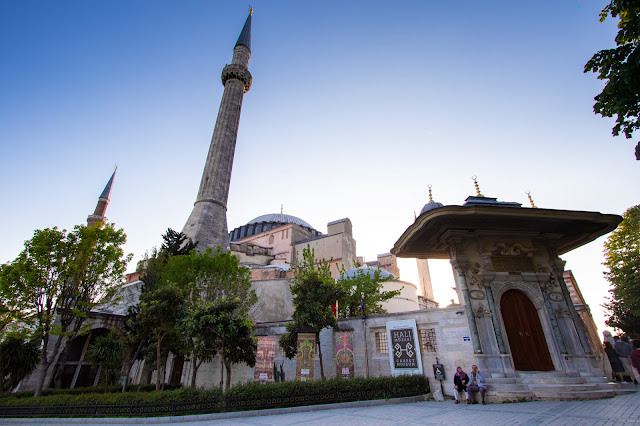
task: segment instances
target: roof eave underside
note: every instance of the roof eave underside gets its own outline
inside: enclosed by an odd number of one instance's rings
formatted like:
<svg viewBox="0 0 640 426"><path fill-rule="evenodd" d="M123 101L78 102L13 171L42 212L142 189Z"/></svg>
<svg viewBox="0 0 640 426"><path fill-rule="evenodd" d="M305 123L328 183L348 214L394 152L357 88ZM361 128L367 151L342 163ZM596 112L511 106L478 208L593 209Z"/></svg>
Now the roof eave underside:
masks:
<svg viewBox="0 0 640 426"><path fill-rule="evenodd" d="M428 212L420 216L403 234L395 244L391 252L399 257L420 258L449 258L449 249L443 237L445 232L454 231L461 233L493 232L502 235L512 233L514 237L527 235L528 238L544 238L549 240L559 254L563 254L592 241L614 230L623 218L617 215L610 215L594 212L482 206L465 207L459 206L446 206Z"/></svg>

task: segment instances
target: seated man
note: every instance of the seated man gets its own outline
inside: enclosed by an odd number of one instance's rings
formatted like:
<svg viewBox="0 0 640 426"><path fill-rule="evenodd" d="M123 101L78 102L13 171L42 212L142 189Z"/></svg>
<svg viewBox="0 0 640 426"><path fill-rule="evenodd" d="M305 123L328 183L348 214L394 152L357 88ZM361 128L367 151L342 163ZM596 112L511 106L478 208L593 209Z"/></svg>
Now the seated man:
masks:
<svg viewBox="0 0 640 426"><path fill-rule="evenodd" d="M482 405L486 404L485 401L486 384L483 375L479 371L477 365L472 365L472 370L470 375L469 384L467 388L467 394L472 404L477 404L478 402L475 396L475 392L480 392Z"/></svg>

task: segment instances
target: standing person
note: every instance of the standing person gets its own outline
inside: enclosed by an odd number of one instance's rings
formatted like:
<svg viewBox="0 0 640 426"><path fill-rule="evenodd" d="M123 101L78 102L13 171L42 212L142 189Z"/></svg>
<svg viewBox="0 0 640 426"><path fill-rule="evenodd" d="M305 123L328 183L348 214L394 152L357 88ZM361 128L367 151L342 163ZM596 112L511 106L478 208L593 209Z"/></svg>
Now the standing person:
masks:
<svg viewBox="0 0 640 426"><path fill-rule="evenodd" d="M475 396L475 392L480 392L482 405L486 404L485 399L486 386L485 379L478 369L477 365L472 365L472 369L470 377L469 385L467 389L468 396L470 403L474 404L478 403Z"/></svg>
<svg viewBox="0 0 640 426"><path fill-rule="evenodd" d="M630 358L632 364L632 368L635 368L636 377L640 377L640 340L635 338L632 342L632 343L635 349L631 354L629 358Z"/></svg>
<svg viewBox="0 0 640 426"><path fill-rule="evenodd" d="M621 382L625 384L623 373L624 371L624 367L617 353L610 342L606 341L604 344L604 350L607 355L610 364L613 371L614 377L614 381L616 374Z"/></svg>
<svg viewBox="0 0 640 426"><path fill-rule="evenodd" d="M467 389L467 385L469 382L469 378L468 376L459 365L456 372L454 376L454 390L455 404L460 403L459 397L459 393L462 392L466 394ZM466 402L470 404L470 401L467 397Z"/></svg>
<svg viewBox="0 0 640 426"><path fill-rule="evenodd" d="M614 339L616 342L614 345L614 349L618 354L623 365L629 376L634 383L638 384L638 378L637 378L633 367L629 358L634 349L632 345L628 343L628 339L626 336L621 338L619 336L615 336Z"/></svg>

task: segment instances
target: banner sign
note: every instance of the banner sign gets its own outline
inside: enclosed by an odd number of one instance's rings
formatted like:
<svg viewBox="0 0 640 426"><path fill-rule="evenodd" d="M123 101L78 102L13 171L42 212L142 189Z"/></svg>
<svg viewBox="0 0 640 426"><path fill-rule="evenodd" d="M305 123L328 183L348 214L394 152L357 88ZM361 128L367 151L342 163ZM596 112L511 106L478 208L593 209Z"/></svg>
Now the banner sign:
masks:
<svg viewBox="0 0 640 426"><path fill-rule="evenodd" d="M254 380L263 384L268 383L273 383L273 365L276 349L276 337L258 336L255 367L254 374Z"/></svg>
<svg viewBox="0 0 640 426"><path fill-rule="evenodd" d="M353 333L349 331L345 332L338 332L334 333L336 356L335 355L336 363L336 377L344 379L348 379L354 377L354 354Z"/></svg>
<svg viewBox="0 0 640 426"><path fill-rule="evenodd" d="M316 338L315 333L298 333L297 351L296 372L296 381L310 381L314 379L315 351Z"/></svg>
<svg viewBox="0 0 640 426"><path fill-rule="evenodd" d="M390 321L386 323L386 327L389 349L389 355L391 370L393 376L404 375L423 374L420 349L415 319L410 320Z"/></svg>

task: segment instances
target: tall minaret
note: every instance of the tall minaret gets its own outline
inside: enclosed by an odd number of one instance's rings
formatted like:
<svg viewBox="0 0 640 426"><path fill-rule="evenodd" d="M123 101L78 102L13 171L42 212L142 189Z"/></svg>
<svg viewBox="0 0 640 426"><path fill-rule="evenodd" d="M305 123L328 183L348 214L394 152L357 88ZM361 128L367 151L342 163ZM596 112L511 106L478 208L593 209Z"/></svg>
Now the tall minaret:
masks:
<svg viewBox="0 0 640 426"><path fill-rule="evenodd" d="M201 252L210 247L215 250L219 244L226 251L228 247L228 234L226 216L228 194L243 96L250 89L252 77L248 70L248 65L250 56L251 28L252 9L249 14L235 46L232 63L224 68L222 72L222 82L224 90L200 186L195 204L191 214L184 227L182 232L198 244L197 249Z"/></svg>
<svg viewBox="0 0 640 426"><path fill-rule="evenodd" d="M93 214L88 216L87 221L87 226L91 227L96 224L100 224L97 226L102 226L106 221L105 213L106 213L107 206L110 200L110 196L113 182L117 169L116 167L104 189L98 200L95 210Z"/></svg>

